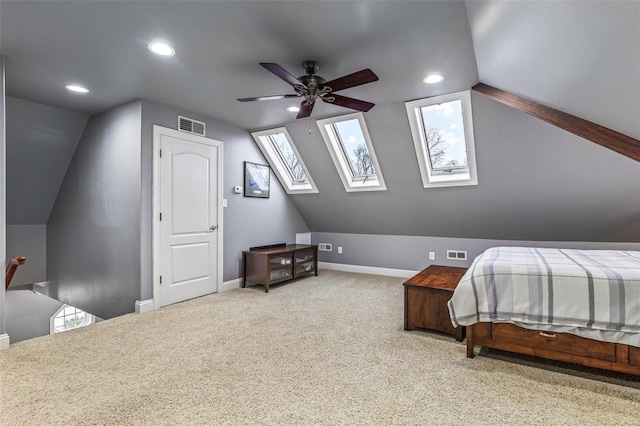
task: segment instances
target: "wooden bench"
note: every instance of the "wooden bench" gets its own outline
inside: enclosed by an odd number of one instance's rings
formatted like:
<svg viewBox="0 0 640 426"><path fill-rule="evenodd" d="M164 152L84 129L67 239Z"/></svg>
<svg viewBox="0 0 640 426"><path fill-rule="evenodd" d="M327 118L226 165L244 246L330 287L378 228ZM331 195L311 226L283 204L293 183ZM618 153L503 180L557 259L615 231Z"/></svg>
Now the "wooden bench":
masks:
<svg viewBox="0 0 640 426"><path fill-rule="evenodd" d="M450 267L433 265L428 267L404 283L404 312L405 316L404 329L408 331L418 328L434 330L454 336L458 342L465 338L465 327L453 327L451 322L447 302L451 299L454 289L468 268Z"/></svg>

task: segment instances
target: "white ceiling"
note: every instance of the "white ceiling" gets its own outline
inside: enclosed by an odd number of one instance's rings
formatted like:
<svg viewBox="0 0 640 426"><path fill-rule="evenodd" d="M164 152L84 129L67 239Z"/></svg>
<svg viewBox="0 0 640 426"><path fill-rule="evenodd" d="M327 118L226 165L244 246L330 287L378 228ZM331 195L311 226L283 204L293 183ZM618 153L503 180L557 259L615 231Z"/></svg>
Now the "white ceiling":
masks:
<svg viewBox="0 0 640 426"><path fill-rule="evenodd" d="M250 103L237 103L236 98L293 93L290 86L259 66L258 62L277 62L296 76L304 75L301 60L316 60L320 62L319 74L329 80L370 67L381 80L340 93L379 104L392 103L466 89L479 81L464 2L347 1L288 1L134 2L2 1L1 6L1 42L6 61L7 95L90 114L100 112L136 98L142 98L172 105L226 121L250 129L282 124L295 119L295 114L286 111L286 107L300 103L297 99ZM148 43L158 38L170 41L178 53L172 58L156 57L147 50ZM343 108L322 103L315 108L314 117L351 112ZM90 95L80 96L65 92L64 85L69 82L80 82L91 89ZM433 71L445 73L446 81L436 86L426 86L421 79Z"/></svg>

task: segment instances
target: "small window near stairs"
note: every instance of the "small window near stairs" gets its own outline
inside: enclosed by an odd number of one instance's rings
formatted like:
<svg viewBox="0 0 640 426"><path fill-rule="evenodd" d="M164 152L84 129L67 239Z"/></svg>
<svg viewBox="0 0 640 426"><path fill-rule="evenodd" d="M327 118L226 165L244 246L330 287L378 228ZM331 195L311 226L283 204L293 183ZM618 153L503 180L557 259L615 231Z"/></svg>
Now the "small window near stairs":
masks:
<svg viewBox="0 0 640 426"><path fill-rule="evenodd" d="M92 315L75 307L64 304L51 318L50 325L50 334L58 333L68 331L72 329L78 328L90 325L95 322L95 317Z"/></svg>

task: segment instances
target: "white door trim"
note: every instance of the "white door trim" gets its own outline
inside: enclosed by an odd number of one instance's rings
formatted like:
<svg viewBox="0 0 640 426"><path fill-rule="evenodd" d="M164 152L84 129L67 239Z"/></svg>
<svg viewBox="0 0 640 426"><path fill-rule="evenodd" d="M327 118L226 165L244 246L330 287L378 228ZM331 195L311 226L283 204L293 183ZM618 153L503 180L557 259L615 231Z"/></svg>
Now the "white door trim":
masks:
<svg viewBox="0 0 640 426"><path fill-rule="evenodd" d="M159 263L161 246L160 229L160 219L159 215L161 210L159 185L160 183L160 136L164 135L206 145L213 146L218 148L217 180L217 215L218 219L217 258L217 266L216 287L219 291L223 283L223 213L222 203L223 191L223 142L188 133L156 125L153 125L153 182L152 186L153 198L153 295L154 309L158 310L161 306L160 293L160 267Z"/></svg>

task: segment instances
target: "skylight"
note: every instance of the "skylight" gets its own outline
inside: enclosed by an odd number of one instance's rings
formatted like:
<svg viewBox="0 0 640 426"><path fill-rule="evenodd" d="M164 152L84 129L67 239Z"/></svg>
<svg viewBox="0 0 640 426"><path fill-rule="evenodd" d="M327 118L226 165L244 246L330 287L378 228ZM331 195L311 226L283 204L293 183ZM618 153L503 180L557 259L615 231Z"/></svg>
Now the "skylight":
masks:
<svg viewBox="0 0 640 426"><path fill-rule="evenodd" d="M478 185L475 157L475 148L473 134L471 105L469 91L461 92L414 101L406 103L406 107L424 187Z"/></svg>
<svg viewBox="0 0 640 426"><path fill-rule="evenodd" d="M276 175L288 194L311 193L317 193L318 191L310 176L306 167L303 161L285 127L283 127L252 133L252 135Z"/></svg>
<svg viewBox="0 0 640 426"><path fill-rule="evenodd" d="M347 192L360 191L371 191L386 190L386 186L370 139L362 112L326 119L316 121L321 133Z"/></svg>

